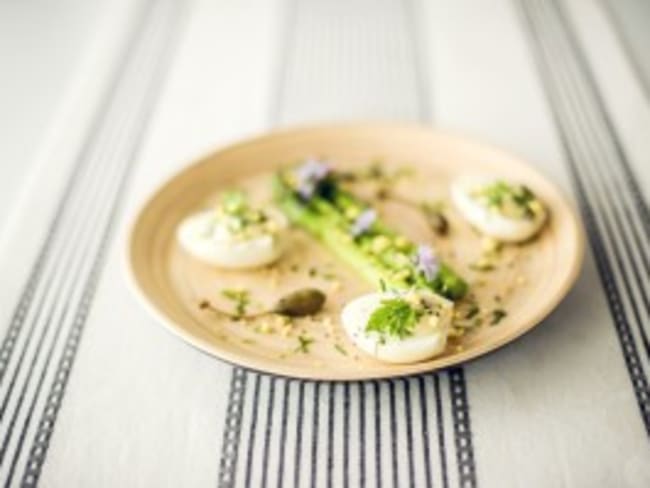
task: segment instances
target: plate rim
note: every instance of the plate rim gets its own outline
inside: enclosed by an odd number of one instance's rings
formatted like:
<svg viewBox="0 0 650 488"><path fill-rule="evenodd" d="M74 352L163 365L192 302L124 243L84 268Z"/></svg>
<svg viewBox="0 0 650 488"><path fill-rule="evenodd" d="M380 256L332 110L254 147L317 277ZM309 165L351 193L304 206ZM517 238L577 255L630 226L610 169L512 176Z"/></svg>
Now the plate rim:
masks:
<svg viewBox="0 0 650 488"><path fill-rule="evenodd" d="M384 121L362 120L360 121L298 124L265 131L224 143L195 157L156 183L154 187L141 198L127 218L126 233L122 248L122 267L125 272L128 288L145 310L170 333L206 355L236 367L262 374L291 379L322 381L356 381L385 379L406 377L443 370L468 363L513 343L542 323L562 302L576 283L584 264L586 243L585 232L573 199L568 197L564 190L537 168L516 153L462 132L421 124ZM280 136L306 132L315 132L341 129L418 131L423 133L440 135L445 138L485 149L517 161L553 188L566 208L568 220L575 237L575 255L562 283L551 300L527 321L526 325L497 341L477 345L447 358L440 358L441 364L433 368L425 362L396 366L395 374L373 374L360 369L349 374L327 374L328 369L320 369L324 374L301 374L307 370L285 365L281 362L249 357L215 348L210 342L194 336L156 306L139 283L133 253L136 229L146 210L177 178L223 153ZM405 366L413 370L406 371L396 369ZM418 364L424 365L420 370Z"/></svg>

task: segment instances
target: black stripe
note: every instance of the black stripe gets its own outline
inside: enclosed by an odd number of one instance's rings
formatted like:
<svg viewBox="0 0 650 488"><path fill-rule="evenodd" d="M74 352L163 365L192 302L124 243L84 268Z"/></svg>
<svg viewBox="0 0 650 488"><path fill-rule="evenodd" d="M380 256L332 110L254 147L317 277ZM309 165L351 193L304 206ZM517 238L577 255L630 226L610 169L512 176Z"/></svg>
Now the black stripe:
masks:
<svg viewBox="0 0 650 488"><path fill-rule="evenodd" d="M647 237L650 236L650 208L639 185L639 179L632 168L616 128L612 120L600 89L584 52L567 21L565 11L558 2L554 0L548 4L554 6L558 18L571 45L571 52L594 98L594 104L606 127L609 138L613 145L616 152L620 169L623 173L626 184L626 189L632 197Z"/></svg>
<svg viewBox="0 0 650 488"><path fill-rule="evenodd" d="M650 101L650 81L645 71L642 67L642 64L637 55L629 39L625 34L625 29L622 24L618 14L614 12L613 6L606 0L600 0L603 12L605 13L612 27L612 31L615 35L625 55L646 98Z"/></svg>
<svg viewBox="0 0 650 488"><path fill-rule="evenodd" d="M343 402L343 434L342 432L343 440L343 484L344 488L349 488L349 458L350 448L349 444L350 418L349 420L350 412L350 385L348 381L343 384L344 395Z"/></svg>
<svg viewBox="0 0 650 488"><path fill-rule="evenodd" d="M119 57L121 61L113 72L104 94L101 97L101 103L94 115L80 152L69 172L67 179L54 215L22 293L0 347L0 386L4 378L17 341L32 303L35 292L43 277L43 270L51 254L56 239L62 232L60 225L75 192L72 190L78 187L83 177L90 177L89 166L92 160L89 154L107 112L113 101L114 94L121 78L121 74L129 57L127 53L131 52L139 37L139 29L134 28L124 50ZM60 242L61 249L65 250L74 241L69 234L63 237ZM148 8L144 8L139 20L133 24L139 26L144 22ZM33 324L24 345L29 344ZM52 277L50 277L44 289L48 290ZM42 308L42 299L37 308ZM58 259L52 260L58 262Z"/></svg>
<svg viewBox="0 0 650 488"><path fill-rule="evenodd" d="M299 384L298 402L296 424L296 446L294 454L295 458L294 475L294 488L298 488L300 481L300 474L302 450L302 426L304 414L304 392L305 382L300 379Z"/></svg>
<svg viewBox="0 0 650 488"><path fill-rule="evenodd" d="M359 395L359 487L364 488L366 485L366 451L365 446L367 445L366 440L366 430L365 407L366 409L365 396L366 390L364 382L357 383Z"/></svg>
<svg viewBox="0 0 650 488"><path fill-rule="evenodd" d="M259 374L255 374L255 382L254 387L251 420L250 428L249 432L246 465L245 486L251 486L251 481L254 449L256 434L256 430L258 418L259 398L261 375Z"/></svg>
<svg viewBox="0 0 650 488"><path fill-rule="evenodd" d="M610 207L608 199L600 197L601 192L597 189L590 194L595 206L603 210L600 214L604 233L611 245L615 262L618 266L625 290L625 296L629 297L631 306L646 355L650 357L650 343L639 312L639 308L633 297L633 289L625 268L629 268L634 275L636 283L641 283L641 277L637 266L633 258L633 252L629 243L629 235L624 228L620 218L617 205L613 205L614 209ZM585 132L585 127L580 126L573 129L576 145L576 151L584 154L582 159L592 161L598 161L599 153L587 142L588 136ZM597 184L599 176L584 168L581 173L586 184L604 186L603 179ZM650 309L647 294L643 287L639 286L639 290L646 309L646 314ZM578 113L582 110L571 101L567 105L567 111L572 107L574 112ZM609 200L616 200L615 196L610 192ZM620 251L621 241L624 250Z"/></svg>
<svg viewBox="0 0 650 488"><path fill-rule="evenodd" d="M650 266L647 243L641 242L637 227L632 221L640 222L644 227L646 238L650 237L650 211L638 184L639 179L632 168L617 131L610 116L592 70L587 61L585 53L570 26L564 9L557 3L553 3L557 17L577 62L577 69L583 76L590 89L589 92L593 97L597 113L605 126L606 139L613 145L617 158L615 159L616 165L622 172L627 185L619 186L619 179L615 177L610 179L603 173L603 167L612 170L612 165L594 165L600 175L603 182L613 182L617 187L618 192L613 192L609 195L612 200L618 200L625 211L634 240L647 273L650 273ZM635 208L638 213L635 220L629 207L622 198L616 198L624 194L628 194L632 196ZM619 205L613 205L618 229L613 235L619 235L623 227L619 217ZM648 292L644 287L640 286L646 309L650 309L649 303ZM622 239L629 256L633 256L628 239ZM594 138L594 142L605 146L605 140L600 138ZM633 265L632 269L638 273L637 266ZM595 153L593 160L598 161L598 157ZM588 111L582 110L585 118ZM598 124L592 119L593 123L592 128Z"/></svg>
<svg viewBox="0 0 650 488"><path fill-rule="evenodd" d="M419 395L422 429L423 456L424 460L425 483L428 488L432 487L431 464L429 436L429 418L426 397L424 376L418 376ZM446 460L442 456L442 463ZM445 467L444 472L446 477L446 469Z"/></svg>
<svg viewBox="0 0 650 488"><path fill-rule="evenodd" d="M415 473L413 460L414 456L413 442L412 409L410 383L410 379L407 378L403 380L403 388L405 401L406 421L407 458L408 460L409 486L415 486Z"/></svg>
<svg viewBox="0 0 650 488"><path fill-rule="evenodd" d="M327 426L328 430L327 443L327 467L326 482L328 487L332 487L333 468L334 460L333 454L334 446L334 425L335 393L335 383L329 381L328 385L329 389L328 407L328 419Z"/></svg>
<svg viewBox="0 0 650 488"><path fill-rule="evenodd" d="M20 372L35 331L45 312L45 304L49 295L47 291L44 291L41 298L36 306L37 310L30 324L25 341L21 350L7 389L0 407L0 423L4 418L5 414ZM64 258L59 256L60 261L46 279L44 290L52 290L54 279L59 277L52 302L54 304L58 302L65 288L60 282L66 283L66 277L61 273L71 268L78 256L66 247L73 246L74 242L71 238L63 252L69 254ZM52 305L43 325L41 334L38 340L34 354L27 373L27 379L31 378L32 371L38 358L45 338L49 330L56 307ZM3 445L0 449L0 466L4 455L4 451L12 434L8 434L3 441ZM23 383L23 388L19 397L19 405L16 409L18 412L26 388L29 382L28 380ZM75 279L79 273L74 273Z"/></svg>
<svg viewBox="0 0 650 488"><path fill-rule="evenodd" d="M34 369L48 331L51 325L56 307L51 306L42 328L43 330L36 345L34 356L28 367L26 377L19 394L17 404L11 417L7 431L0 447L0 465L2 465L6 451L11 440L16 418L20 411ZM31 322L26 341L22 349L2 403L0 407L0 422L3 420L19 374L35 329L45 311L44 304L47 300L48 294L44 293L35 316ZM71 252L62 263L61 270L71 268L78 256ZM64 293L65 287L58 283L52 302L56 304ZM47 280L46 289L51 289L53 280L58 273L52 273ZM70 274L74 280L78 279L81 266L75 266L75 272ZM58 320L57 335L63 320ZM64 309L67 310L67 302ZM64 279L64 283L69 283ZM80 263L84 262L83 258Z"/></svg>
<svg viewBox="0 0 650 488"><path fill-rule="evenodd" d="M382 448L381 425L381 414L382 410L380 402L380 383L377 381L373 381L374 393L374 405L375 409L374 413L375 445L375 464L376 484L377 488L381 488L382 483L381 472L381 456Z"/></svg>
<svg viewBox="0 0 650 488"><path fill-rule="evenodd" d="M82 239L82 251L80 256L74 253L72 248L61 269L63 276L63 282L58 284L56 293L52 301L49 313L44 324L24 381L5 436L0 451L0 464L2 463L8 447L30 383L43 346L52 324L58 303L68 295L54 330L54 335L46 354L43 368L38 378L37 384L28 409L11 463L7 481L7 486L13 477L17 461L22 449L27 430L31 422L36 403L39 397L60 336L71 308L70 295L74 294L74 285L83 279L83 269L88 264L87 259L92 257L92 232L88 232ZM10 386L2 406L2 416L5 411L28 344L26 343L13 375ZM114 194L119 188L121 180L117 180L115 185L111 182L107 187ZM91 212L84 220L92 222L99 218ZM109 218L103 239L107 238L111 221L109 214ZM30 329L34 329L40 318L40 310L32 325ZM43 445L39 447L39 456L44 453ZM99 205L95 211L100 211L100 216L103 211ZM83 289L91 283L89 277ZM60 401L58 394L52 401ZM38 465L38 460L32 460L34 466ZM73 241L79 237L73 232ZM77 231L81 232L84 225L81 225ZM99 200L104 193L96 195ZM43 303L48 299L45 293ZM85 241L85 248L83 241L90 239L90 243ZM114 176L120 175L118 170ZM30 330L28 341L32 335ZM114 206L106 205L109 209Z"/></svg>
<svg viewBox="0 0 650 488"><path fill-rule="evenodd" d="M313 426L311 450L311 477L310 486L313 488L317 485L317 468L318 464L317 459L319 428L319 410L320 390L321 382L314 382L313 409Z"/></svg>
<svg viewBox="0 0 650 488"><path fill-rule="evenodd" d="M262 474L261 487L264 488L266 487L269 466L269 448L273 425L273 414L275 402L274 400L275 394L275 386L276 378L272 376L267 378L269 382L269 396L267 402L267 411L265 431L264 444L262 463Z"/></svg>
<svg viewBox="0 0 650 488"><path fill-rule="evenodd" d="M523 16L524 22L539 75L544 87L555 123L559 138L563 146L569 170L587 232L606 297L614 322L624 358L647 433L650 435L650 397L646 375L642 368L637 348L614 275L613 271L595 215L595 210L590 202L585 184L580 174L578 161L580 157L566 130L565 121L559 108L560 104L554 83L550 76L554 67L547 63L543 49L543 42L537 26L526 3L518 2Z"/></svg>
<svg viewBox="0 0 650 488"><path fill-rule="evenodd" d="M243 409L246 397L247 374L245 370L241 368L233 368L231 378L226 416L227 420L224 428L222 440L222 451L218 481L219 488L226 488L235 486L236 480L236 470L241 434L241 428L243 413Z"/></svg>
<svg viewBox="0 0 650 488"><path fill-rule="evenodd" d="M397 431L395 397L395 384L393 380L389 380L387 381L389 392L389 414L390 436L391 458L392 484L393 488L399 486L397 452L398 448L397 443Z"/></svg>
<svg viewBox="0 0 650 488"><path fill-rule="evenodd" d="M31 421L35 404L40 395L41 389L60 335L71 307L69 297L74 291L75 283L83 280L83 270L88 258L92 258L92 245L86 245L82 250L81 255L74 253L72 247L65 252L69 255L62 260L62 266L52 274L61 276L61 280L55 284L48 280L47 289L51 286L56 289L51 301L49 312L41 329L37 344L30 362L14 409L0 449L0 465L3 462L13 435L14 429L17 425L17 419L20 413L37 364L50 329L54 327L54 336L46 353L45 360L45 365L39 377L35 391L19 438L18 443L8 476L10 480L13 476L17 457L20 453L24 440L25 432ZM0 420L4 417L14 387L32 337L32 332L36 330L44 309L43 304L48 301L49 293L44 293L37 313L32 322L28 336L15 369L0 411ZM54 321L55 313L59 311L57 305L65 300L58 320ZM91 232L86 232L85 241L91 238ZM77 236L73 232L73 242Z"/></svg>
<svg viewBox="0 0 650 488"><path fill-rule="evenodd" d="M55 329L54 337L46 353L45 366L42 370L39 376L35 392L32 397L26 418L25 418L15 451L12 459L5 486L9 486L14 474L17 458L21 451L25 436L25 432L31 421L36 402L39 397L49 365L64 324L69 308L69 302L66 302L63 309ZM27 375L22 387L7 430L3 439L0 449L0 465L3 463L9 444L12 438L14 429L17 425L17 418L19 414L26 396L26 392L45 338L47 332L43 332L39 340L35 353L35 357L28 368ZM81 270L86 257L90 254L90 247L84 250L80 264L72 275L75 280L81 277ZM50 328L53 317L52 311L48 317L44 327L46 329Z"/></svg>
<svg viewBox="0 0 650 488"><path fill-rule="evenodd" d="M605 188L604 192L609 198L604 200L600 207L611 209L602 216L611 242L615 242L617 254L621 241L625 250L622 255L629 258L629 267L637 283L641 283L641 277L634 249L638 250L638 255L646 274L650 274L650 263L648 253L648 242L642 242L638 227L633 222L644 219L638 215L636 220L623 196L630 193L629 189L620 184L615 168L621 165L620 161L613 160L614 164L608 164L605 160L601 161L601 155L607 153L612 147L608 145L607 141L614 145L614 139L618 139L615 133L613 136L605 121L606 111L602 104L602 99L599 104L592 100L592 106L598 105L602 107L599 113L593 114L572 97L568 97L568 104L573 108L573 112L581 116L583 123L576 123L585 140L594 139L584 143L585 153L592 153L584 160L600 163L586 166L594 172L593 181L600 181L600 186ZM575 74L574 79L565 83L576 85L575 77L580 78L580 74L585 74L588 70L592 82L588 85L592 92L596 86L588 66L583 65L582 70L578 74L579 67L574 66ZM576 39L572 35L565 20L563 36L576 52L580 49ZM647 313L650 311L650 299L648 290L640 285L638 289ZM639 321L639 326L646 350L650 355L650 345L645 331ZM598 121L605 123L605 135L599 130ZM615 231L611 231L609 213L613 215ZM574 92L581 97L588 95L576 87ZM607 189L607 182L616 184L616 189ZM621 152L616 151L617 155L626 157L621 147ZM622 258L617 258L619 265L623 270ZM604 167L611 173L611 177L605 174ZM602 193L597 191L592 193L597 197ZM623 219L627 220L628 226L623 225ZM645 202L640 202L641 207L645 207ZM576 64L565 60L568 65ZM596 149L596 145L601 145L600 150ZM603 136L595 137L598 132ZM610 205L610 201L619 203ZM627 296L632 296L628 289ZM594 133L588 134L590 128ZM635 241L632 247L630 241ZM623 274L624 280L628 278Z"/></svg>
<svg viewBox="0 0 650 488"><path fill-rule="evenodd" d="M473 451L471 427L469 415L469 404L468 406L464 372L462 368L452 368L448 372L450 390L452 416L454 429L456 454L457 458L459 483L462 488L472 488L477 486Z"/></svg>
<svg viewBox="0 0 650 488"><path fill-rule="evenodd" d="M90 164L92 160L89 155L104 120L105 112L112 102L130 51L138 39L137 26L144 22L146 15L141 15L137 22L134 22L134 30L120 58L122 62L115 69L107 90L102 99L102 104L95 113L92 124L79 155L76 159L67 181L56 211L29 277L0 348L0 385L8 369L10 360L18 337L23 327L37 288L44 276L46 280L40 299L36 305L36 311L30 325L14 371L0 407L0 422L3 419L24 360L35 331L45 311L45 306L55 278L64 283L68 283L66 273L77 256L71 251L76 242L77 233L82 229L73 228L74 232L66 232L59 242L59 255L52 259L53 264L47 275L43 275L43 270L55 244L55 240L63 231L61 225L64 215L72 209L71 202L77 188L82 188L81 184L93 183L93 175ZM27 386L52 320L52 316L64 288L59 282L48 316L46 320L24 383L19 396L18 405L10 423L9 432L3 440L3 445L0 449L0 465L4 457L15 421L16 413L22 404Z"/></svg>
<svg viewBox="0 0 650 488"><path fill-rule="evenodd" d="M286 445L286 438L288 419L288 402L290 394L290 388L291 382L288 380L283 380L284 385L281 420L281 431L279 436L277 449L279 453L278 479L277 486L279 488L283 488L283 482Z"/></svg>
<svg viewBox="0 0 650 488"><path fill-rule="evenodd" d="M22 486L34 486L38 480L61 404L82 334L99 276L102 270L107 248L110 243L117 216L121 208L121 198L126 188L133 164L128 164L120 177L117 191L114 200L109 203L108 219L101 237L100 244L85 285L81 301L76 311L73 324L66 337L62 356L59 360L52 385L49 392L28 457L22 481ZM162 83L168 58L171 53L173 28L171 22L168 34L162 43L158 58L153 66L150 89L143 104L140 120L133 133L133 143L130 148L130 153L125 155L125 161L133 161L140 137L147 123ZM10 485L21 450L24 439L52 356L48 355L45 368L43 371L26 420L23 426L7 480L7 486ZM175 27L179 16L172 17Z"/></svg>
<svg viewBox="0 0 650 488"><path fill-rule="evenodd" d="M443 488L448 488L449 485L447 467L447 458L445 434L444 420L443 416L440 383L439 375L437 374L432 375L434 388L435 403L436 421L438 429L438 444L440 460L442 484Z"/></svg>

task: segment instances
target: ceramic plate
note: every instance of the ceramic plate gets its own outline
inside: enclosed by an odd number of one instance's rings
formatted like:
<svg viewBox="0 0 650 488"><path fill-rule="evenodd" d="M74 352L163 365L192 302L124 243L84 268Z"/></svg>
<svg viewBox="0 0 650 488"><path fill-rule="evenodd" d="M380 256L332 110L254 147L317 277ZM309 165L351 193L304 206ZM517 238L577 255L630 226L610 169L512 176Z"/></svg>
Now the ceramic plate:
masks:
<svg viewBox="0 0 650 488"><path fill-rule="evenodd" d="M565 296L577 277L583 254L583 233L573 210L555 186L534 169L510 154L460 137L422 127L384 124L350 124L302 128L272 133L222 149L193 164L168 181L149 198L136 217L129 236L127 263L135 290L162 325L197 348L220 359L254 370L292 377L327 380L351 380L393 377L431 371L463 363L507 344L541 322ZM175 239L176 227L185 216L209 205L221 191L235 187L248 190L254 199L264 203L270 199L269 176L280 166L297 162L311 156L326 158L337 168L357 168L379 160L390 172L411 167L410 174L401 179L394 190L408 198L446 200L449 182L460 173L475 172L498 174L529 185L547 203L551 214L550 222L535 241L524 245L506 247L498 268L488 273L473 270L470 266L480 252L480 240L473 229L448 208L452 227L449 237L434 237L419 212L390 202L382 204L381 215L412 239L432 241L444 259L471 283L473 292L485 307L506 309L508 315L496 325L485 323L461 337L450 340L445 353L431 360L407 365L392 365L379 362L357 351L344 335L338 321L341 305L352 297L373 289L310 237L297 229L291 231L291 246L275 268L249 272L222 271L206 267L181 251ZM223 288L249 288L256 307L264 307L286 292L308 285L318 287L329 294L325 308L318 317L298 320L290 329L270 318L251 321L230 321L200 309L197 304L204 298L219 302ZM307 354L297 349L298 334L314 340Z"/></svg>

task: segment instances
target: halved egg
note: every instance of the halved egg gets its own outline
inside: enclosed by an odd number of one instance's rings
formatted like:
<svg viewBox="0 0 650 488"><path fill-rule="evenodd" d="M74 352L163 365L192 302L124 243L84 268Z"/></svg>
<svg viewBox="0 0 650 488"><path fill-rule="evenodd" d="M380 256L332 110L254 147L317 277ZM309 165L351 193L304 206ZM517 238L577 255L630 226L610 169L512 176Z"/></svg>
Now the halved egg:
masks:
<svg viewBox="0 0 650 488"><path fill-rule="evenodd" d="M451 194L453 202L457 209L468 222L482 233L503 242L521 242L529 239L539 232L546 221L548 216L548 211L542 203L529 188L523 185L506 182L498 179L482 177L464 177L454 182L451 186Z"/></svg>
<svg viewBox="0 0 650 488"><path fill-rule="evenodd" d="M177 238L184 250L196 258L210 265L228 269L244 269L261 267L272 263L279 258L285 248L287 221L281 213L265 212L258 222L245 221L235 215L230 215L214 210L206 210L190 216L183 220L177 230Z"/></svg>
<svg viewBox="0 0 650 488"><path fill-rule="evenodd" d="M357 348L379 360L390 363L412 363L429 359L442 353L445 349L453 313L453 303L439 296L429 292L407 292L403 293L389 292L377 292L363 295L347 303L341 312L341 319L344 329ZM368 325L374 313L388 302L393 302L401 299L410 306L418 307L426 303L426 310L418 312L417 317L408 334L399 335L369 329Z"/></svg>

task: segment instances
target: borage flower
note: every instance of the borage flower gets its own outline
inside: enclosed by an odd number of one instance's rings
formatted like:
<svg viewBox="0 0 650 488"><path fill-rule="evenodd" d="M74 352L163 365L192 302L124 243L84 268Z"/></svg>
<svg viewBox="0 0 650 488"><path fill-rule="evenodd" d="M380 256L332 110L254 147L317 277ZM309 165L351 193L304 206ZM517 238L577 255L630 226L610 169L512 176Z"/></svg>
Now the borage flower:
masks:
<svg viewBox="0 0 650 488"><path fill-rule="evenodd" d="M297 182L296 189L298 193L303 199L308 200L312 198L320 182L324 180L330 173L330 167L326 164L311 157L295 170L295 174Z"/></svg>
<svg viewBox="0 0 650 488"><path fill-rule="evenodd" d="M373 209L366 209L356 218L350 229L350 234L354 237L358 237L368 231L371 227L377 218L377 212Z"/></svg>
<svg viewBox="0 0 650 488"><path fill-rule="evenodd" d="M415 264L419 272L423 274L427 281L431 281L434 280L439 270L439 262L432 248L426 245L419 245L415 257Z"/></svg>

